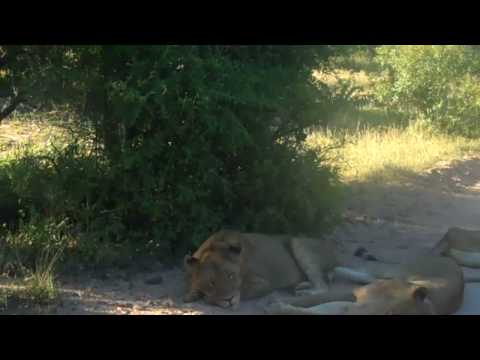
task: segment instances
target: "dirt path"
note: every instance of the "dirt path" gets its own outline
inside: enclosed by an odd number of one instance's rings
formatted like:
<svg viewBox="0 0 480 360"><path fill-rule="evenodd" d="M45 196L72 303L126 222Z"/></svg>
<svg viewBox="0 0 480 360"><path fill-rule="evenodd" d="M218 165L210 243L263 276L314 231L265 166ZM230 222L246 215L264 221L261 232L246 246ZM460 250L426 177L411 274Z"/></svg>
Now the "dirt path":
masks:
<svg viewBox="0 0 480 360"><path fill-rule="evenodd" d="M475 229L480 229L480 157L470 157L448 164L440 164L420 176L407 173L407 185L403 186L358 185L347 214L350 221L341 227L332 235L339 242L346 258L357 246L364 246L374 253L389 259L400 260L425 252L437 242L449 227L454 226ZM263 305L273 297L285 297L287 293L276 293L260 300L243 302L239 310L234 312L202 304L184 304L181 300L183 292L183 282L182 273L179 268L167 269L158 264L149 271L132 273L118 271L105 275L103 279L84 276L64 280L62 286L62 303L54 308L48 309L48 313L66 314L261 314ZM480 287L475 285L467 285L465 296L465 306L459 313L480 313L480 308L475 308L480 302ZM155 276L155 285L145 282Z"/></svg>

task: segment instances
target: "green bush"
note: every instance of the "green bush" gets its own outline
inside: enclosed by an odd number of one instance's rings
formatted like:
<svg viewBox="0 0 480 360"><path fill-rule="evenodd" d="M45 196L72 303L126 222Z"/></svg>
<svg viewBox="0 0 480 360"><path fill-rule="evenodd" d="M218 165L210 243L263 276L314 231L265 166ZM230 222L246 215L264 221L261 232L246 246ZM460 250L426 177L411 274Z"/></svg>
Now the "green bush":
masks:
<svg viewBox="0 0 480 360"><path fill-rule="evenodd" d="M3 228L2 233L3 240L1 243L0 272L12 273L16 275L26 275L30 272L36 270L44 256L50 254L56 254L56 261L65 248L72 245L71 226L67 218L62 220L50 218L45 218L33 212L27 220L21 219L17 230L13 231Z"/></svg>
<svg viewBox="0 0 480 360"><path fill-rule="evenodd" d="M124 224L130 231L149 230L153 246L174 250L197 246L211 232L226 225L259 231L296 231L321 232L337 198L335 173L322 165L317 155L301 151L307 128L320 122L327 106L324 93L312 81L312 70L320 53L311 47L259 46L160 46L155 47L120 47L111 49L107 55L111 64L126 64L109 77L109 108L107 112L120 126L118 140L106 139L105 144L115 144L108 153L117 182L115 191L118 201L114 206L127 220ZM112 138L112 130L106 134Z"/></svg>
<svg viewBox="0 0 480 360"><path fill-rule="evenodd" d="M26 145L18 149L0 168L0 175L9 180L10 189L19 199L20 209L24 212L34 211L46 217L61 217L66 216L70 217L75 221L79 220L84 221L78 217L79 206L83 207L90 202L94 202L102 185L102 167L98 166L99 160L92 154L88 155L88 151L85 146L71 140L71 143L61 148L54 147L49 150L36 151L32 145Z"/></svg>
<svg viewBox="0 0 480 360"><path fill-rule="evenodd" d="M22 147L0 167L0 179L5 179L3 194L11 194L11 211L15 230L10 235L15 241L10 241L11 249L15 248L27 256L29 263L39 254L55 236L50 230L50 223L64 223L65 235L73 238L69 255L75 254L79 260L96 263L108 260L110 253L115 252L115 243L128 237L122 224L123 219L111 208L111 198L119 194L108 191L110 184L116 183L105 161L85 145L71 138L68 145L35 152L31 146ZM112 251L106 251L109 246Z"/></svg>
<svg viewBox="0 0 480 360"><path fill-rule="evenodd" d="M385 70L383 80L378 82L375 88L375 97L380 104L386 107L403 111L413 117L419 117L438 129L449 132L472 136L480 134L480 128L477 124L480 113L480 87L478 79L480 67L480 57L472 46L456 45L390 45L377 48L376 60Z"/></svg>

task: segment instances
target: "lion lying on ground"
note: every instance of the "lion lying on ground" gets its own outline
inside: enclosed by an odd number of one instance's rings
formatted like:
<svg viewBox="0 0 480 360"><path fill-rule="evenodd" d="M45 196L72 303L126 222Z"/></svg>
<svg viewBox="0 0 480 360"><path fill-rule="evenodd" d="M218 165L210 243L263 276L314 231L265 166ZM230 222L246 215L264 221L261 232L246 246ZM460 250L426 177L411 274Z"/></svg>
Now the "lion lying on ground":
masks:
<svg viewBox="0 0 480 360"><path fill-rule="evenodd" d="M327 273L338 265L335 247L332 242L325 240L284 236L270 236L258 234L241 233L233 231L219 231L206 240L192 256L187 255L184 260L187 290L184 301L191 302L204 298L207 303L227 308L237 308L241 299L251 299L263 296L280 289L294 289L297 294L323 292L328 290L328 284Z"/></svg>
<svg viewBox="0 0 480 360"><path fill-rule="evenodd" d="M456 313L463 301L464 286L465 282L480 282L480 277L472 276L465 276L460 266L480 268L480 231L472 231L452 227L433 249L429 255L419 257L409 262L403 264L383 263L366 263L362 269L352 269L345 267L337 267L333 270L336 276L359 283L368 284L351 291L335 291L302 297L288 303L273 303L265 309L268 314L290 314L294 315L307 314L449 314Z"/></svg>
<svg viewBox="0 0 480 360"><path fill-rule="evenodd" d="M457 227L451 227L447 232L432 250L432 254L447 256L452 258L460 265L473 268L480 268L480 231L462 229Z"/></svg>
<svg viewBox="0 0 480 360"><path fill-rule="evenodd" d="M184 262L188 289L184 302L196 301L203 297L210 304L234 308L238 307L240 300L261 297L275 290L290 288L295 290L297 294L311 294L287 304L274 304L266 311L270 313L294 313L397 314L449 314L455 312L463 301L464 281L480 281L475 278L465 279L458 264L473 267L480 267L480 232L451 228L429 255L417 258L412 263L400 264L366 263L364 269L351 269L339 266L335 247L331 242L324 240L255 234L246 234L230 231L217 232L204 242L192 256L186 255ZM330 272L341 278L367 285L353 291L328 291L327 276ZM369 260L376 259L368 254ZM438 255L448 255L450 259ZM304 308L322 304L313 308Z"/></svg>
<svg viewBox="0 0 480 360"><path fill-rule="evenodd" d="M334 269L335 276L361 284L369 284L350 291L335 291L298 298L288 304L279 303L273 304L266 308L266 312L270 314L380 314L451 314L458 310L463 301L464 284L465 278L462 270L452 259L436 256L423 256L404 264L366 263L362 269L352 269L345 267L338 267Z"/></svg>

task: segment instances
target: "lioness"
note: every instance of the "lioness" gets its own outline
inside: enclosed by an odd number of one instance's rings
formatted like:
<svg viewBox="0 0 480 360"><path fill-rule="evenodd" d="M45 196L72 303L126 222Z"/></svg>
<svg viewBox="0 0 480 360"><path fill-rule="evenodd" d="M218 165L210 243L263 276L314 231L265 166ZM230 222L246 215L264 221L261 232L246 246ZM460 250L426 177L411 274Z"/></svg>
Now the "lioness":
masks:
<svg viewBox="0 0 480 360"><path fill-rule="evenodd" d="M302 297L288 303L277 302L269 305L265 308L267 314L284 315L385 315L426 314L431 315L436 314L435 306L430 298L426 287L398 279L393 279L389 280L377 280L368 285L357 288L352 291L342 290L333 290L323 294L319 294Z"/></svg>
<svg viewBox="0 0 480 360"><path fill-rule="evenodd" d="M419 257L412 261L402 264L366 263L362 269L353 269L345 267L338 267L334 269L335 276L359 283L368 284L349 292L330 292L298 298L288 304L274 304L267 308L267 313L274 314L451 314L458 310L463 301L464 281L476 281L480 280L473 278L466 279L460 266L450 258L429 255Z"/></svg>
<svg viewBox="0 0 480 360"><path fill-rule="evenodd" d="M352 291L340 292L335 291L296 299L288 304L280 303L273 304L266 309L267 313L274 314L451 314L456 312L462 304L465 282L480 282L479 276L465 275L460 266L480 268L480 231L467 230L454 227L449 229L428 255L418 257L412 261L403 264L387 263L365 263L364 269L352 269L345 267L336 267L334 271L335 275L358 283L370 284Z"/></svg>
<svg viewBox="0 0 480 360"><path fill-rule="evenodd" d="M214 234L206 240L192 256L185 256L184 263L186 278L187 291L184 297L184 302L193 302L203 297L207 303L227 308L237 308L241 299L250 299L263 296L275 290L291 288L296 289L297 293L304 291L326 291L328 287L327 273L338 264L335 247L330 241L307 238L300 238L285 236L270 236L259 234L222 230Z"/></svg>

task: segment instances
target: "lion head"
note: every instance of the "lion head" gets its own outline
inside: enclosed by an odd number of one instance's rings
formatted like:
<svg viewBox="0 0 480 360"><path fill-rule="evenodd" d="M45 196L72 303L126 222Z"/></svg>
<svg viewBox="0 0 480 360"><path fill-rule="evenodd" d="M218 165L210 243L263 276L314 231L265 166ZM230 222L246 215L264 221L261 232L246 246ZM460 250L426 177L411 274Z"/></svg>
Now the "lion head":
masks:
<svg viewBox="0 0 480 360"><path fill-rule="evenodd" d="M368 285L361 287L354 292L358 302L365 302L371 304L376 308L375 313L387 315L411 315L428 314L432 315L436 313L434 305L430 297L428 288L418 284L398 279L378 280Z"/></svg>
<svg viewBox="0 0 480 360"><path fill-rule="evenodd" d="M206 241L193 256L186 255L184 261L188 290L184 298L184 302L191 302L203 298L207 303L220 306L224 308L237 308L240 302L240 294L242 282L241 278L240 265L242 248L238 233L223 231L215 234Z"/></svg>

